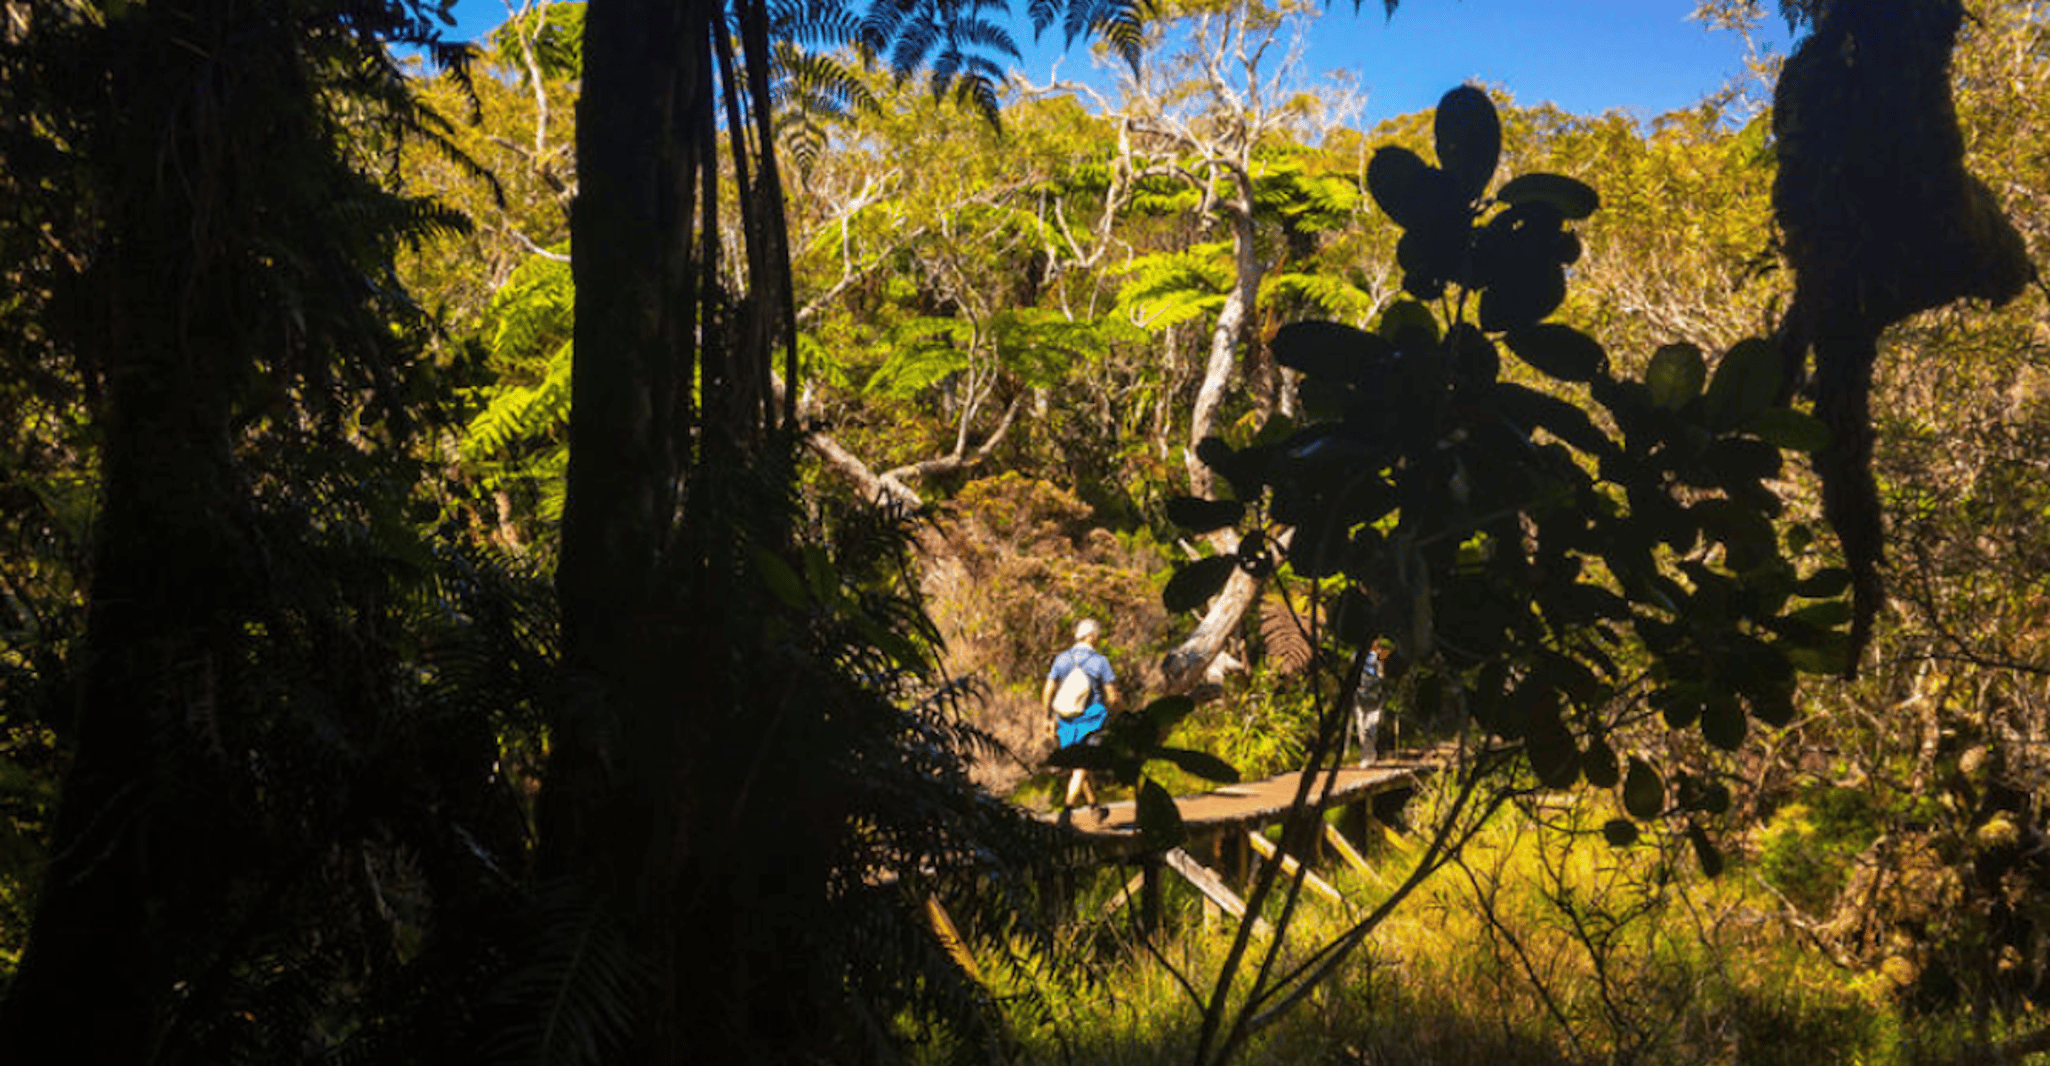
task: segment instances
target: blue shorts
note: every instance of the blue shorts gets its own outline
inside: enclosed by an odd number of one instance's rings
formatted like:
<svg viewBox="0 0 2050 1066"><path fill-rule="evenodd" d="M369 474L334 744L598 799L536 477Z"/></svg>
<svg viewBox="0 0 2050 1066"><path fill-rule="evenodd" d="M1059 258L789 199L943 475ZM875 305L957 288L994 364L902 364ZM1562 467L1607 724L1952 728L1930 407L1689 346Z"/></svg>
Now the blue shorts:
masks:
<svg viewBox="0 0 2050 1066"><path fill-rule="evenodd" d="M1101 701L1090 704L1081 714L1071 718L1056 718L1058 747L1064 748L1080 742L1101 729L1107 721L1108 715L1107 707Z"/></svg>

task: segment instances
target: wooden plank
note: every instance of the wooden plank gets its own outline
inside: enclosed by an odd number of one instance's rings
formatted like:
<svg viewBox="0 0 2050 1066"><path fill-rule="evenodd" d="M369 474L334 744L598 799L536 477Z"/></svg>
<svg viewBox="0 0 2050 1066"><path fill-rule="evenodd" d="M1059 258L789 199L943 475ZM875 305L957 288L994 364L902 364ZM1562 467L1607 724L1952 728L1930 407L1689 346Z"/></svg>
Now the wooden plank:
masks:
<svg viewBox="0 0 2050 1066"><path fill-rule="evenodd" d="M1335 903L1344 906L1346 902L1343 896L1325 880L1305 868L1292 856L1279 853L1279 848L1258 831L1248 830L1246 836L1249 843L1271 861L1279 861L1284 873L1293 876L1300 872L1305 884Z"/></svg>
<svg viewBox="0 0 2050 1066"><path fill-rule="evenodd" d="M1376 875L1364 858L1352 845L1337 826L1325 822L1323 829L1323 835L1326 843L1350 865L1362 874L1374 879Z"/></svg>
<svg viewBox="0 0 2050 1066"><path fill-rule="evenodd" d="M1162 856L1163 862L1195 887L1201 893L1224 910L1241 919L1247 914L1245 904L1216 874L1203 866L1179 847L1168 851ZM1255 931L1271 935L1271 926L1264 919L1255 916Z"/></svg>

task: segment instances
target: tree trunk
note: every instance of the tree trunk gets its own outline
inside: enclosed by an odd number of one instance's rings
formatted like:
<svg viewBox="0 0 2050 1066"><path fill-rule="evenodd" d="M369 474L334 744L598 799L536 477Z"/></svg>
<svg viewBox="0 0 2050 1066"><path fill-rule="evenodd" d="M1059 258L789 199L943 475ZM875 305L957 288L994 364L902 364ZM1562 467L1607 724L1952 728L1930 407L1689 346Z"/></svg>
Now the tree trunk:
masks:
<svg viewBox="0 0 2050 1066"><path fill-rule="evenodd" d="M1235 259L1235 280L1214 326L1204 375L1193 407L1185 462L1189 477L1191 495L1209 498L1215 485L1212 472L1195 455L1195 448L1204 438L1213 435L1216 417L1229 387L1248 318L1254 308L1263 270L1257 255L1249 192L1244 202L1224 205L1222 210L1230 222L1234 237Z"/></svg>
<svg viewBox="0 0 2050 1066"><path fill-rule="evenodd" d="M580 192L572 210L576 310L567 486L557 584L562 621L563 693L553 728L553 749L539 812L539 870L543 877L580 881L601 915L637 952L652 983L638 1003L632 1059L654 1063L685 1061L685 996L706 991L678 987L678 864L693 842L678 838L694 750L687 740L720 670L695 671L671 653L705 656L711 649L678 628L698 621L679 609L670 555L690 448L691 390L697 359L699 283L693 238L701 162L712 156L710 31L706 6L655 0L592 0L585 22L586 73L578 106L577 168Z"/></svg>
<svg viewBox="0 0 2050 1066"><path fill-rule="evenodd" d="M252 329L234 313L245 288L243 248L199 245L236 215L220 134L238 120L187 106L210 91L236 101L234 80L263 65L262 57L207 55L205 32L220 30L227 17L201 2L130 24L108 46L107 90L139 143L93 156L110 210L103 243L78 288L89 295L67 339L105 379L99 510L95 525L72 766L65 776L29 943L0 1014L0 1059L16 1064L142 1064L153 1060L168 1028L177 984L193 978L222 919L223 886L241 866L233 803L213 774L231 754L220 750L220 724L244 713L232 678L257 582L245 489L237 480L231 448L235 391L251 370ZM160 167L122 164L136 155L181 160L187 169L175 180Z"/></svg>

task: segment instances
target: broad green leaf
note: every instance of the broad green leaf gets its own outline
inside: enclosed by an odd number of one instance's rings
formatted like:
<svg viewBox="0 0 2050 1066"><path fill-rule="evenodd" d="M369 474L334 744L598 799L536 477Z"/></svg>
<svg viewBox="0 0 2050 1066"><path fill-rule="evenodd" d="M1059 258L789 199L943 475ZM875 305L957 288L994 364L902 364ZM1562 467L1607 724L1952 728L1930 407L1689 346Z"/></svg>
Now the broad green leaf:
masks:
<svg viewBox="0 0 2050 1066"><path fill-rule="evenodd" d="M1663 811L1665 803L1665 785L1657 770L1640 757L1632 756L1628 762L1628 768L1623 785L1622 798L1626 812L1638 820L1648 820L1656 817Z"/></svg>
<svg viewBox="0 0 2050 1066"><path fill-rule="evenodd" d="M1675 344L1661 347L1653 355L1645 376L1645 384L1654 405L1665 410L1677 410L1699 396L1707 379L1706 365L1701 350L1690 344Z"/></svg>
<svg viewBox="0 0 2050 1066"><path fill-rule="evenodd" d="M1535 201L1551 204L1568 220L1585 220L1599 208L1600 200L1597 190L1573 178L1547 173L1528 173L1516 177L1505 183L1495 195L1498 200L1511 204Z"/></svg>
<svg viewBox="0 0 2050 1066"><path fill-rule="evenodd" d="M1852 608L1848 601L1833 599L1807 605L1786 614L1789 619L1820 628L1831 629L1843 625L1851 620Z"/></svg>

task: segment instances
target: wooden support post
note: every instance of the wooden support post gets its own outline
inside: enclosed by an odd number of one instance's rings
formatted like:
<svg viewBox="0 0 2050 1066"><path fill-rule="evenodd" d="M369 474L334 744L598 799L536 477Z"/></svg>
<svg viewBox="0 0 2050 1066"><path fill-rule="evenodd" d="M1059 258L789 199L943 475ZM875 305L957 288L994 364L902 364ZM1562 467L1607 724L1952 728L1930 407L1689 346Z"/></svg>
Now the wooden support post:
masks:
<svg viewBox="0 0 2050 1066"><path fill-rule="evenodd" d="M1271 861L1278 861L1284 873L1292 876L1300 872L1307 885L1335 903L1344 906L1346 902L1343 896L1325 880L1314 873L1302 867L1294 857L1280 853L1277 847L1257 831L1248 830L1245 834L1250 845Z"/></svg>
<svg viewBox="0 0 2050 1066"><path fill-rule="evenodd" d="M1237 917L1244 918L1246 914L1245 904L1216 874L1199 863L1179 847L1168 851L1161 857L1166 866L1180 875L1221 908ZM1272 935L1272 926L1262 918L1254 916L1255 931L1267 935Z"/></svg>
<svg viewBox="0 0 2050 1066"><path fill-rule="evenodd" d="M1336 825L1325 823L1323 837L1331 849L1337 853L1346 863L1362 874L1371 878L1376 876L1364 858L1345 837Z"/></svg>

